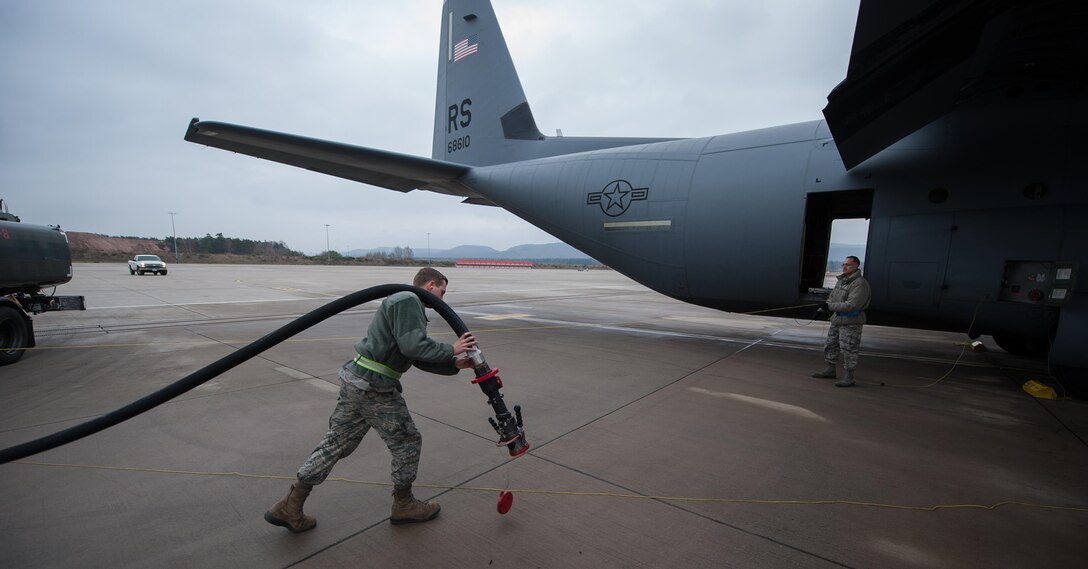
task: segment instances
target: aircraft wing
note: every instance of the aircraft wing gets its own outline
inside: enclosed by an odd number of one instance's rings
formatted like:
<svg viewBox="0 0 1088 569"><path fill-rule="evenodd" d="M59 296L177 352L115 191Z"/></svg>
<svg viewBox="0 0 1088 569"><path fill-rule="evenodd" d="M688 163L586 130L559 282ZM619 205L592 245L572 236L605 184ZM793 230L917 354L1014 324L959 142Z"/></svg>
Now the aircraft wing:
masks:
<svg viewBox="0 0 1088 569"><path fill-rule="evenodd" d="M828 103L823 112L845 165L849 169L924 126L963 105L1011 97L1045 97L1048 91L1083 89L1088 73L1088 35L1083 0L1074 0L861 0L847 76L828 96Z"/></svg>
<svg viewBox="0 0 1088 569"><path fill-rule="evenodd" d="M421 189L465 197L472 203L489 203L487 200L454 182L469 171L471 167L432 159L315 139L220 122L204 121L193 118L184 137L188 141L252 156L351 180L402 192Z"/></svg>

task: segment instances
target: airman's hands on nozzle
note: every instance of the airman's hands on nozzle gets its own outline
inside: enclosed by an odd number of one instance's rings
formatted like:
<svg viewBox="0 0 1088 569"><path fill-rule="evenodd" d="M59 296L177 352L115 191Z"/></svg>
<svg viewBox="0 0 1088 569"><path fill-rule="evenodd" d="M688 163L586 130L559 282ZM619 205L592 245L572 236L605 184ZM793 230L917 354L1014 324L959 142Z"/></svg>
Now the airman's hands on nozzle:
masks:
<svg viewBox="0 0 1088 569"><path fill-rule="evenodd" d="M476 349L477 342L470 332L465 332L453 345L455 357L456 356ZM473 367L473 362L471 358L465 357L455 358L454 366L460 369L469 369Z"/></svg>
<svg viewBox="0 0 1088 569"><path fill-rule="evenodd" d="M459 337L459 339L453 344L454 354L455 356L467 352L476 348L477 342L470 332L466 332Z"/></svg>

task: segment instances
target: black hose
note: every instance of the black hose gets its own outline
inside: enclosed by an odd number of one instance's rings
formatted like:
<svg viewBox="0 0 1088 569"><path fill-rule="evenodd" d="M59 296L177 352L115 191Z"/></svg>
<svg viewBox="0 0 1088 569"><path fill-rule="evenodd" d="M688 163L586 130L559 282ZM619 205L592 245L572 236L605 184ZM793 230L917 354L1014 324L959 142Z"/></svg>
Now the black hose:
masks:
<svg viewBox="0 0 1088 569"><path fill-rule="evenodd" d="M458 337L468 331L460 317L443 301L433 294L417 287L400 284L387 284L373 287L350 294L312 311L238 350L170 385L114 411L72 427L38 439L0 450L0 465L46 451L77 440L111 427L145 412L190 390L252 358L281 342L339 313L359 305L403 291L414 292L423 303L436 311L451 327Z"/></svg>

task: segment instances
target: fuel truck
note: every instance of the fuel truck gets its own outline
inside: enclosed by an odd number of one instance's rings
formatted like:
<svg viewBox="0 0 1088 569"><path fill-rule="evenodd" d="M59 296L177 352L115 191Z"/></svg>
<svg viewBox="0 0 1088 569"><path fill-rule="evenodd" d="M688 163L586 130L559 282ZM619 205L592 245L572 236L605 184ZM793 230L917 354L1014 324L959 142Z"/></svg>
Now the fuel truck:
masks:
<svg viewBox="0 0 1088 569"><path fill-rule="evenodd" d="M0 198L0 366L11 364L19 360L27 350L35 346L33 315L49 311L85 309L84 296L53 296L57 286L69 282L73 275L70 250L67 234L57 226L44 226L22 223L18 217L9 213L4 201ZM50 287L52 291L47 294L42 290Z"/></svg>

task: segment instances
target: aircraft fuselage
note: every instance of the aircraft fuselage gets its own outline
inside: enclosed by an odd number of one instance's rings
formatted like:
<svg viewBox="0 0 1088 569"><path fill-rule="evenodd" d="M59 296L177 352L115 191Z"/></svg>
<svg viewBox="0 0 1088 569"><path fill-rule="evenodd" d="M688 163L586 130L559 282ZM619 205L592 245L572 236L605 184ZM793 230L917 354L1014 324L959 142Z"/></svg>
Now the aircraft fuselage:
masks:
<svg viewBox="0 0 1088 569"><path fill-rule="evenodd" d="M497 204L651 288L678 299L728 311L756 311L803 304L822 280L832 218L863 217L871 219L864 271L873 288L870 323L952 330L1023 338L1044 336L1056 325L1056 303L1047 297L1031 298L1027 289L1018 297L1003 284L1010 263L1085 263L1088 238L1084 172L1072 166L1073 157L1084 155L1085 144L1075 135L1085 113L1068 104L1041 102L1027 111L1022 100L1012 114L999 104L951 115L915 133L848 173L823 120L729 135L622 147L474 169L466 181ZM1044 141L1030 136L1041 120L1052 123L1064 119L1067 135ZM971 132L970 139L953 137L947 132ZM811 309L781 313L812 316ZM965 129L951 121L976 123Z"/></svg>

